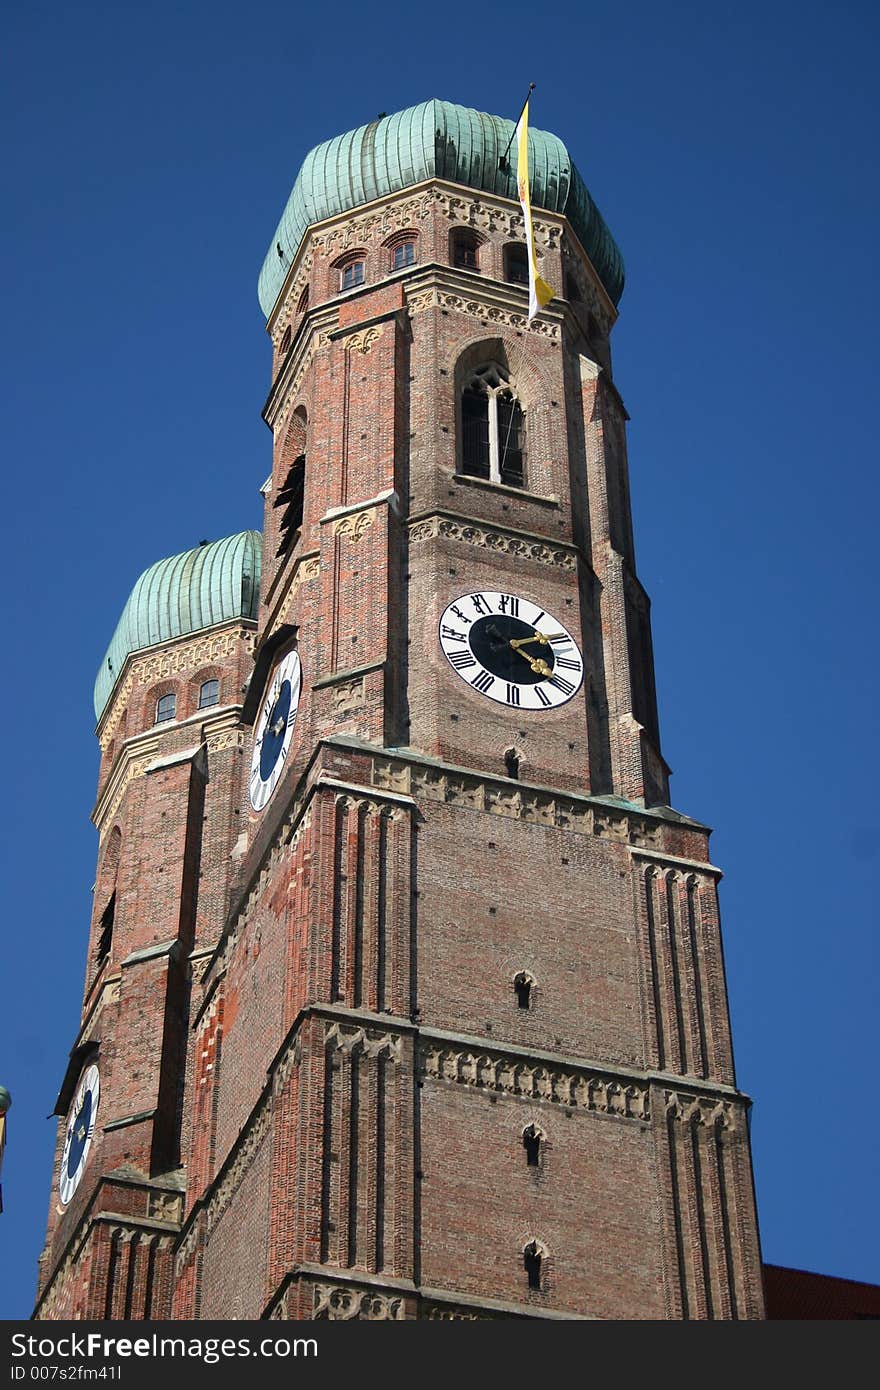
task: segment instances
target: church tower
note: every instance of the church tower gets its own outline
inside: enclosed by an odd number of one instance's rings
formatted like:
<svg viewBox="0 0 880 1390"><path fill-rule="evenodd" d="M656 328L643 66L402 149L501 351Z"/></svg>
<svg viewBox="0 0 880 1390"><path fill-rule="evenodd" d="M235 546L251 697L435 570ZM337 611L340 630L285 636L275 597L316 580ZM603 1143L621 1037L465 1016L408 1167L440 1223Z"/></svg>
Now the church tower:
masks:
<svg viewBox="0 0 880 1390"><path fill-rule="evenodd" d="M263 413L274 439L262 541L249 532L155 565L135 585L98 678L100 851L83 1018L60 1094L57 1166L36 1316L126 1318L761 1318L764 1310L745 1098L735 1083L713 866L705 826L671 808L657 716L648 599L635 571L622 399L613 381L609 341L623 284L622 258L563 143L532 130L530 160L538 263L557 296L529 327L524 226L506 153L512 122L433 100L319 145L304 161L262 267L259 292L272 344L272 383Z"/></svg>

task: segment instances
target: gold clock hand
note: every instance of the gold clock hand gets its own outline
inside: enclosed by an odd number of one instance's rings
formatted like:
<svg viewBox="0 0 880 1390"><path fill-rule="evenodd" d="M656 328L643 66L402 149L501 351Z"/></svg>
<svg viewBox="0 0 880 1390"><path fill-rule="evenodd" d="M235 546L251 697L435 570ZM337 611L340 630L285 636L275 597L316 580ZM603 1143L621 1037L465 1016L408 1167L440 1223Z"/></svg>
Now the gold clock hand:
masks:
<svg viewBox="0 0 880 1390"><path fill-rule="evenodd" d="M534 673L544 676L552 676L552 670L546 662L541 658L536 658L525 652L511 642L514 649L523 659L527 661Z"/></svg>

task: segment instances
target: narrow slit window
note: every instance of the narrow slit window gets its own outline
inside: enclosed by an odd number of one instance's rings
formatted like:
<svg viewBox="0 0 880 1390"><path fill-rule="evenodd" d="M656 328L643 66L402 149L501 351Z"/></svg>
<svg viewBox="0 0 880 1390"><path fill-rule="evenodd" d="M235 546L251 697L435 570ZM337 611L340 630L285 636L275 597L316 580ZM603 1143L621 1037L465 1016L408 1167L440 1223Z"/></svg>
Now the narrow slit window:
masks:
<svg viewBox="0 0 880 1390"><path fill-rule="evenodd" d="M529 1290L540 1290L543 1258L543 1253L539 1243L533 1240L526 1245L523 1252L525 1269L528 1281Z"/></svg>
<svg viewBox="0 0 880 1390"><path fill-rule="evenodd" d="M517 1000L517 1004L520 1009L527 1010L531 1008L532 1002L532 992L534 984L534 980L532 976L523 970L517 974L513 982Z"/></svg>
<svg viewBox="0 0 880 1390"><path fill-rule="evenodd" d="M531 1124L524 1129L522 1138L527 1160L527 1167L540 1167L540 1149L542 1134L536 1125Z"/></svg>
<svg viewBox="0 0 880 1390"><path fill-rule="evenodd" d="M520 762L520 758L515 749L511 748L505 752L504 757L507 778L515 779L519 780Z"/></svg>

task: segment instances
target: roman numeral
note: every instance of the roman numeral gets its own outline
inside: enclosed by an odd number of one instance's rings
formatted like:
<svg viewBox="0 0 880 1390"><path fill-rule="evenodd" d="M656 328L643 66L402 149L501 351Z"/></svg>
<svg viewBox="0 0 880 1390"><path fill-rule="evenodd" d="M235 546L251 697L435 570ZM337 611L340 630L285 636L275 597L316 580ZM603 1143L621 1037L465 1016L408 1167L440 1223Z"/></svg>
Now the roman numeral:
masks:
<svg viewBox="0 0 880 1390"><path fill-rule="evenodd" d="M466 636L443 623L440 630L441 639L449 641L455 641L466 642Z"/></svg>
<svg viewBox="0 0 880 1390"><path fill-rule="evenodd" d="M499 598L499 608L502 613L509 616L518 617L519 613L519 600L516 596L502 594Z"/></svg>
<svg viewBox="0 0 880 1390"><path fill-rule="evenodd" d="M508 683L506 689L506 700L508 705L520 707L520 691L518 686Z"/></svg>
<svg viewBox="0 0 880 1390"><path fill-rule="evenodd" d="M538 685L536 688L536 694L539 700L544 707L550 707L551 701L545 694L543 690Z"/></svg>
<svg viewBox="0 0 880 1390"><path fill-rule="evenodd" d="M555 666L579 672L581 671L581 664L579 660L561 656L555 658Z"/></svg>
<svg viewBox="0 0 880 1390"><path fill-rule="evenodd" d="M559 632L559 633L547 634L547 638L550 643L554 645L561 643L569 643L571 639L567 633L563 632Z"/></svg>
<svg viewBox="0 0 880 1390"><path fill-rule="evenodd" d="M450 607L450 611L456 615L461 621L469 625L471 624L472 620L464 614L458 606L453 603Z"/></svg>
<svg viewBox="0 0 880 1390"><path fill-rule="evenodd" d="M460 651L448 655L448 659L453 666L458 670L464 670L476 665L477 663L469 651Z"/></svg>
<svg viewBox="0 0 880 1390"><path fill-rule="evenodd" d="M535 617L531 620L533 626L537 626L538 622L545 616L545 611L541 610L537 612Z"/></svg>
<svg viewBox="0 0 880 1390"><path fill-rule="evenodd" d="M494 683L494 677L488 672L483 669L480 673L471 683L473 687L482 693L486 693Z"/></svg>
<svg viewBox="0 0 880 1390"><path fill-rule="evenodd" d="M484 595L480 594L471 594L471 600L477 612L482 615L487 615L491 613L492 609Z"/></svg>
<svg viewBox="0 0 880 1390"><path fill-rule="evenodd" d="M554 675L550 678L549 683L566 695L571 695L574 691L576 687L573 683L562 677Z"/></svg>

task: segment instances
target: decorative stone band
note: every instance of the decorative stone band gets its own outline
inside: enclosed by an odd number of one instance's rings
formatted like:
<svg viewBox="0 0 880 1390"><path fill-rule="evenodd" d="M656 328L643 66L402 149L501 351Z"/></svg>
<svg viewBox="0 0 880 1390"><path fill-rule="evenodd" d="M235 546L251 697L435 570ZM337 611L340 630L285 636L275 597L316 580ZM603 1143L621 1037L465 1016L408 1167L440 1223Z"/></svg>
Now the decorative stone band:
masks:
<svg viewBox="0 0 880 1390"><path fill-rule="evenodd" d="M568 572L575 571L577 564L575 547L564 547L549 543L540 537L514 531L478 526L453 514L438 513L430 517L416 520L408 529L411 543L440 538L458 541L492 551L511 555Z"/></svg>
<svg viewBox="0 0 880 1390"><path fill-rule="evenodd" d="M514 819L562 828L581 834L598 836L628 844L659 846L662 842L662 823L639 814L639 808L628 810L599 803L591 799L568 796L537 788L513 788L508 781L455 769L376 757L373 766L373 775L377 785L422 798L460 806Z"/></svg>
<svg viewBox="0 0 880 1390"><path fill-rule="evenodd" d="M243 641L248 650L252 649L255 638L256 624L251 624L246 628L237 624L219 631L159 649L147 649L128 658L129 668L116 688L106 719L99 731L99 742L103 751L109 745L135 683L144 686L174 675L183 674L203 666L217 663L234 654Z"/></svg>
<svg viewBox="0 0 880 1390"><path fill-rule="evenodd" d="M386 1058L399 1064L402 1060L402 1034L372 1028L336 1022L327 1022L325 1034L325 1046L328 1051L338 1051L352 1055L360 1054L373 1058Z"/></svg>
<svg viewBox="0 0 880 1390"><path fill-rule="evenodd" d="M406 1301L401 1295L383 1293L375 1290L337 1284L316 1283L314 1287L314 1306L313 1317L317 1320L406 1320Z"/></svg>
<svg viewBox="0 0 880 1390"><path fill-rule="evenodd" d="M498 306L489 304L483 299L467 298L435 288L412 295L408 300L408 307L412 315L437 307L448 309L477 318L484 324L495 324L521 331L530 327L524 313L504 309ZM531 323L530 333L557 342L561 335L560 323L543 318L537 318Z"/></svg>
<svg viewBox="0 0 880 1390"><path fill-rule="evenodd" d="M535 1101L543 1101L617 1117L647 1122L651 1119L648 1083L599 1073L585 1067L535 1063L525 1058L490 1049L470 1050L451 1044L424 1042L419 1046L418 1063L421 1076L507 1094Z"/></svg>
<svg viewBox="0 0 880 1390"><path fill-rule="evenodd" d="M734 1128L736 1111L732 1103L724 1098L690 1094L675 1090L666 1090L665 1095L665 1109L667 1117L672 1117L686 1125L727 1130Z"/></svg>

